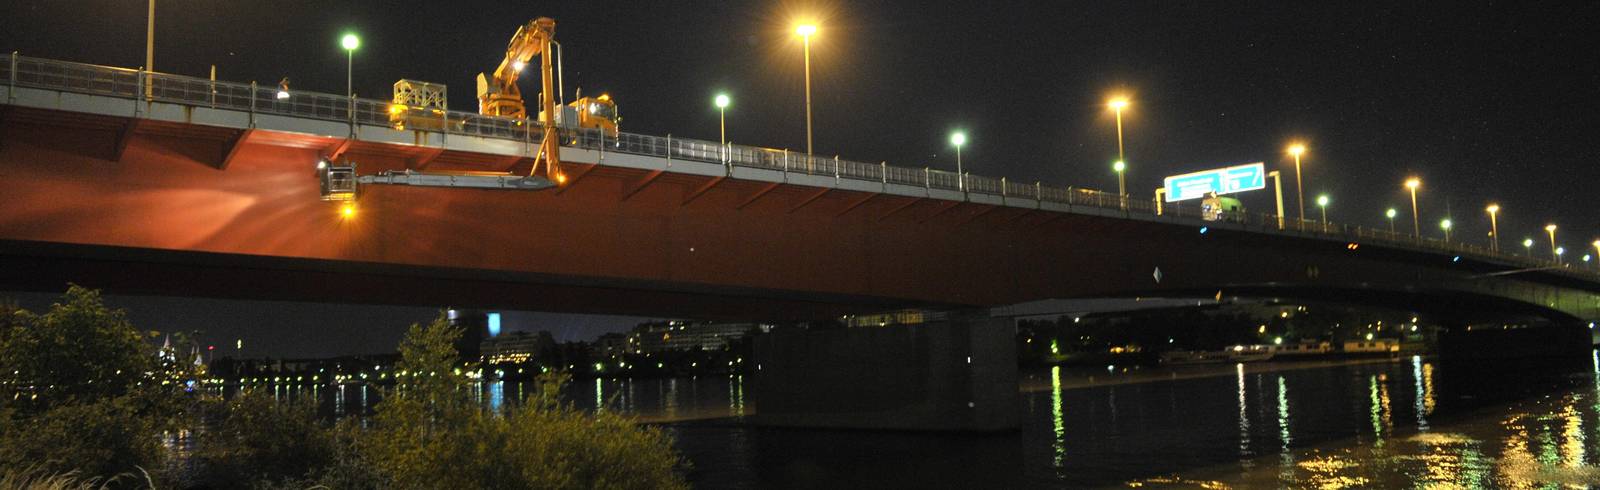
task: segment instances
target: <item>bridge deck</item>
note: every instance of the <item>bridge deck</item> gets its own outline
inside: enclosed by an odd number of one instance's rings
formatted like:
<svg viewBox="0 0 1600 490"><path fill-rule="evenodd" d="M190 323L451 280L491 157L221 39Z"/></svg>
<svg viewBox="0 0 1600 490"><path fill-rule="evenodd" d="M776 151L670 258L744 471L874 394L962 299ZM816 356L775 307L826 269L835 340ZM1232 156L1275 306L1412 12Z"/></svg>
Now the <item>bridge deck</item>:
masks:
<svg viewBox="0 0 1600 490"><path fill-rule="evenodd" d="M1482 274L1549 266L1456 243L1420 242L1357 227L1278 226L1276 217L1251 216L1241 221L1203 221L1181 207L1156 216L1150 203L1092 191L798 155L776 150L629 134L615 140L593 132L570 132L568 187L538 192L372 186L362 197L360 217L344 222L318 199L311 168L317 157L350 155L364 173L407 170L525 171L538 140L524 122L452 112L449 133L389 128L385 102L300 92L280 101L274 91L246 85L11 56L0 90L0 177L8 184L8 205L0 208L0 253L17 265L56 263L30 269L54 281L76 266L112 268L118 263L151 264L216 265L192 272L244 290L250 285L223 275L265 270L336 284L316 291L337 291L365 285L359 301L420 301L424 298L473 298L501 305L521 293L525 308L611 310L625 300L591 301L575 308L567 291L656 296L632 300L643 314L680 303L707 312L717 299L758 304L763 315L793 307L793 313L916 305L999 305L1039 299L1169 292L1210 293L1217 288L1308 285L1332 288L1459 290L1511 296L1576 314L1600 306L1594 291L1594 275L1572 270L1535 271L1500 280L1473 282ZM495 283L517 294L483 295ZM408 287L412 295L365 294ZM1 278L13 285L30 282L16 275ZM724 310L730 316L755 311L748 307Z"/></svg>

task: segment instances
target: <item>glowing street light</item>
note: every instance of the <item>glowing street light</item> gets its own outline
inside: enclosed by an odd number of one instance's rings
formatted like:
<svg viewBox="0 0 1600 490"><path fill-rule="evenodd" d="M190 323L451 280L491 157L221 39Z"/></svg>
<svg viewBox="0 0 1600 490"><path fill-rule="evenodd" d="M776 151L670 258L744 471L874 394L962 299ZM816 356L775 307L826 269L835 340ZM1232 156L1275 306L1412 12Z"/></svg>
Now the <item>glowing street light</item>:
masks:
<svg viewBox="0 0 1600 490"><path fill-rule="evenodd" d="M958 169L958 180L960 189L965 193L965 174L962 166L961 149L967 141L966 135L960 131L956 131L950 135L950 142L956 149Z"/></svg>
<svg viewBox="0 0 1600 490"><path fill-rule="evenodd" d="M1596 253L1600 255L1600 239L1598 239L1592 242L1592 246L1596 249ZM1600 262L1597 262L1597 268L1600 268Z"/></svg>
<svg viewBox="0 0 1600 490"><path fill-rule="evenodd" d="M1445 232L1445 241L1447 244L1450 240L1453 223L1451 219L1448 218L1441 220L1440 225L1441 229Z"/></svg>
<svg viewBox="0 0 1600 490"><path fill-rule="evenodd" d="M1531 238L1525 238L1523 242L1524 248L1525 246L1527 256L1531 258L1532 256L1531 252L1531 248L1534 244L1534 240Z"/></svg>
<svg viewBox="0 0 1600 490"><path fill-rule="evenodd" d="M1497 214L1500 209L1498 204L1491 203L1486 209L1486 211L1489 215L1491 220L1491 250L1497 252L1498 252L1498 239Z"/></svg>
<svg viewBox="0 0 1600 490"><path fill-rule="evenodd" d="M353 98L353 52L360 47L360 39L353 33L346 33L341 40L341 45L347 52L347 95Z"/></svg>
<svg viewBox="0 0 1600 490"><path fill-rule="evenodd" d="M1127 167L1124 161L1120 160L1114 162L1112 167L1118 178L1119 190L1119 198L1122 202L1122 208L1126 208L1125 176L1125 172Z"/></svg>
<svg viewBox="0 0 1600 490"><path fill-rule="evenodd" d="M1396 233L1394 220L1397 214L1397 210L1392 207L1386 210L1385 215L1389 223L1389 227L1392 235Z"/></svg>
<svg viewBox="0 0 1600 490"><path fill-rule="evenodd" d="M714 104L719 110L719 125L721 137L721 144L727 145L725 118L725 109L730 105L731 101L730 97L725 94L717 94L714 99Z"/></svg>
<svg viewBox="0 0 1600 490"><path fill-rule="evenodd" d="M1416 195L1418 187L1420 187L1421 182L1419 178L1413 177L1405 181L1404 185L1410 191L1411 201L1413 212L1414 236L1419 242L1421 240L1420 231L1420 221Z"/></svg>
<svg viewBox="0 0 1600 490"><path fill-rule="evenodd" d="M807 138L807 150L808 160L813 153L812 136L812 113L810 69L810 52L809 48L811 36L815 35L817 31L817 26L813 24L802 24L796 27L796 33L802 37L804 48L804 59L806 114Z"/></svg>
<svg viewBox="0 0 1600 490"><path fill-rule="evenodd" d="M1555 234L1557 229L1557 225L1552 223L1547 225L1545 228L1549 236L1551 242L1553 257L1559 262L1559 252L1555 252L1560 248L1556 244Z"/></svg>
<svg viewBox="0 0 1600 490"><path fill-rule="evenodd" d="M1321 218L1323 231L1326 232L1328 223L1327 221L1326 210L1330 200L1326 194L1319 195L1316 202L1320 209L1321 213Z"/></svg>
<svg viewBox="0 0 1600 490"><path fill-rule="evenodd" d="M1301 167L1301 156L1306 150L1305 144L1295 143L1287 148L1287 152L1293 156L1295 160L1296 180L1297 205L1299 208L1299 219L1304 222L1304 206L1302 186Z"/></svg>

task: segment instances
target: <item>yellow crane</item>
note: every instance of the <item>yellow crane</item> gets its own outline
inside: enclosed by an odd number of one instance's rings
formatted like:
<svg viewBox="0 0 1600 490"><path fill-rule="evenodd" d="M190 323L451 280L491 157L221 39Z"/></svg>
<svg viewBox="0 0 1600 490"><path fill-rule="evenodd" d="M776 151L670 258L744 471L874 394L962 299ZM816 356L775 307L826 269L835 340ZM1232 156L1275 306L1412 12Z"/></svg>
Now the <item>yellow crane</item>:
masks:
<svg viewBox="0 0 1600 490"><path fill-rule="evenodd" d="M528 115L517 82L521 72L534 56L538 56L541 81L538 120L544 131L540 149L536 155L532 174L537 174L542 162L547 177L558 184L566 183L560 168L558 125L601 129L614 138L617 133L617 113L615 104L607 94L592 98L581 98L570 105L571 120L557 121L552 52L555 24L554 19L539 17L518 28L508 44L504 58L492 74L480 73L477 77L477 90L481 114L525 119Z"/></svg>

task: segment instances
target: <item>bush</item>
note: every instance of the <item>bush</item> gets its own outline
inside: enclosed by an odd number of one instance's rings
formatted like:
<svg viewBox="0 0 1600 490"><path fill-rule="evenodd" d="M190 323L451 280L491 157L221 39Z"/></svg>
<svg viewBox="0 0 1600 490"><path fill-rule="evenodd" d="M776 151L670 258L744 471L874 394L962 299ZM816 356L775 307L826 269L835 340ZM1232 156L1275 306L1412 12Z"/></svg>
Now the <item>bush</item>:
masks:
<svg viewBox="0 0 1600 490"><path fill-rule="evenodd" d="M140 415L129 399L125 397L73 404L54 408L33 417L0 425L0 471L17 471L21 468L31 468L48 473L74 473L93 477L108 477L121 474L140 474L143 468L157 468L164 455L159 439L159 432L151 418Z"/></svg>
<svg viewBox="0 0 1600 490"><path fill-rule="evenodd" d="M45 474L77 474L89 479L142 472L142 468L161 468L166 455L159 442L163 431L180 429L190 398L184 394L183 381L195 378L190 366L170 356L163 357L126 318L123 311L106 308L97 292L73 285L45 314L38 315L4 304L0 325L0 400L0 471L16 472L29 467Z"/></svg>
<svg viewBox="0 0 1600 490"><path fill-rule="evenodd" d="M200 375L199 369L171 351L158 352L119 310L106 309L96 292L74 286L45 314L37 315L0 303L0 470L0 488L98 488L104 486L157 486L144 468L163 468L167 449L160 444L164 432L192 428L199 438L191 461L197 478L184 483L219 488L431 489L436 488L686 488L679 470L684 467L667 434L610 413L588 414L557 402L556 396L568 377L555 372L543 376L530 402L502 413L486 410L473 401L473 386L456 373L458 354L453 345L463 333L441 317L427 325L412 325L401 343L398 386L378 407L369 429L349 419L330 430L317 420L312 405L282 404L260 393L243 392L230 401L202 405L183 383ZM174 350L187 353L189 344Z"/></svg>
<svg viewBox="0 0 1600 490"><path fill-rule="evenodd" d="M267 395L253 390L245 390L228 402L216 404L212 422L199 434L193 461L199 469L199 482L217 488L239 488L254 482L292 481L321 474L335 461L334 435L316 418L315 407L311 402L279 402Z"/></svg>
<svg viewBox="0 0 1600 490"><path fill-rule="evenodd" d="M406 489L437 488L441 481L458 488L510 489L531 488L687 488L677 468L684 464L672 447L670 437L657 429L636 426L631 420L612 414L590 415L555 402L555 395L567 378L558 372L540 376L540 387L529 402L504 414L487 411L470 402L471 386L458 376L451 376L457 355L453 345L462 332L451 326L441 317L428 326L413 325L402 344L400 369L419 376L404 377L396 393L378 406L373 428L361 436L362 453L383 476L387 487Z"/></svg>
<svg viewBox="0 0 1600 490"><path fill-rule="evenodd" d="M585 488L630 489L688 488L676 468L684 464L673 449L671 437L657 428L636 425L632 420L606 412L589 414L566 407L543 408L530 404L514 410L503 422L507 445L500 451L504 464L519 469L520 488Z"/></svg>

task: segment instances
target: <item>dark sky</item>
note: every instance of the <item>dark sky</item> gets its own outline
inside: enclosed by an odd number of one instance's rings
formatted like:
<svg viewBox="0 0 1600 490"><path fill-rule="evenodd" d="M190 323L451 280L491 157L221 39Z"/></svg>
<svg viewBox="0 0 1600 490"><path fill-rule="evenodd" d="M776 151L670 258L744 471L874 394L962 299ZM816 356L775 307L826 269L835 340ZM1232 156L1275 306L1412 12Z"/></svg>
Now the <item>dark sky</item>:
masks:
<svg viewBox="0 0 1600 490"><path fill-rule="evenodd" d="M346 29L360 33L364 44L355 56L355 88L366 97L387 98L394 79L410 78L449 84L453 109L474 110L473 76L494 68L512 31L533 16L553 16L564 51L567 91L608 92L618 101L624 131L715 140L718 130L712 94L726 90L734 101L727 114L730 140L759 146L803 148L805 132L800 44L792 29L798 20L813 19L822 27L812 43L816 152L855 160L954 169L946 139L953 128L968 131L963 163L972 173L1114 190L1115 131L1104 101L1114 92L1131 94L1133 105L1125 114L1130 192L1147 196L1168 175L1257 160L1292 168L1282 148L1300 138L1311 147L1304 164L1307 201L1330 194L1329 220L1383 227L1386 207L1409 211L1402 181L1411 174L1424 179L1420 197L1424 232L1439 235L1438 221L1451 209L1458 239L1486 241L1485 203L1500 202L1503 245L1543 236L1543 224L1559 222L1561 243L1579 253L1600 234L1591 188L1600 180L1595 135L1600 117L1600 2L1449 2L1384 5L1380 2L1007 1L823 2L365 2L161 0L157 11L156 68L201 77L215 63L223 80L272 82L287 75L298 89L342 92L346 62L337 40ZM145 2L129 0L10 0L0 5L0 49L26 55L138 67L143 62ZM1243 197L1253 211L1270 211L1269 192Z"/></svg>

